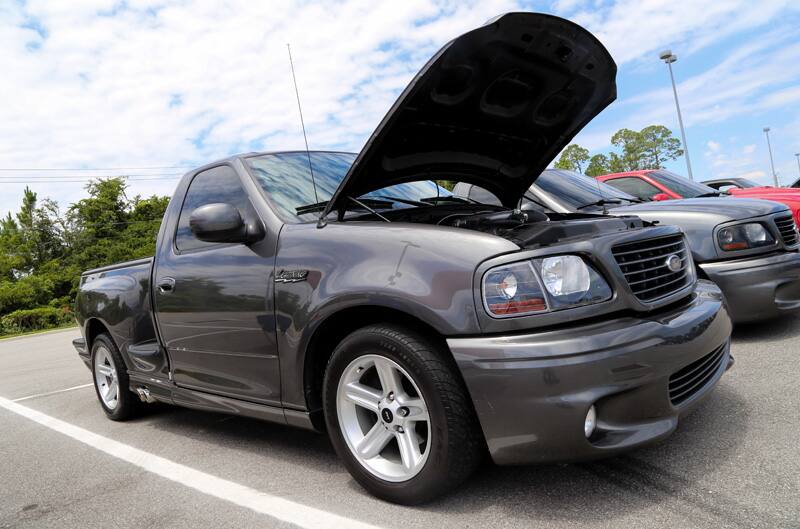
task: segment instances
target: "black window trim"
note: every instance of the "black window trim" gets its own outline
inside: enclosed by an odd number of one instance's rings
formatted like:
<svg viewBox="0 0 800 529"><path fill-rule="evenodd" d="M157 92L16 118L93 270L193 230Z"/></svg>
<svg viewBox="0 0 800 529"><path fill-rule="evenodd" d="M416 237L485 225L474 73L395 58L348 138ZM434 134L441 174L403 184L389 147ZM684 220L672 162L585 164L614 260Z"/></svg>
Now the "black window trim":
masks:
<svg viewBox="0 0 800 529"><path fill-rule="evenodd" d="M191 186L197 176L208 171L221 167L228 167L232 169L238 180L247 199L251 203L251 208L260 222L264 223L249 195L239 172L229 160L216 164L205 166L196 170L187 183L176 219L172 236L172 250L174 255L180 255L197 253L227 247L244 246L244 243L207 243L207 245L196 248L182 250L177 247L177 231L179 227L181 215Z"/></svg>

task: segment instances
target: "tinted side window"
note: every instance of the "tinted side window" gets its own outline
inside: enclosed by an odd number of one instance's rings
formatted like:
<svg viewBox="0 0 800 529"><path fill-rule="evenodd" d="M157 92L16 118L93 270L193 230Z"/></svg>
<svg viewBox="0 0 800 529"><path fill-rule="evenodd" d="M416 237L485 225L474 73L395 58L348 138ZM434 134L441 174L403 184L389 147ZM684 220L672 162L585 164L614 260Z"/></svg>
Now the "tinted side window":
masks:
<svg viewBox="0 0 800 529"><path fill-rule="evenodd" d="M501 206L502 204L498 198L492 193L485 189L478 186L473 186L469 193L469 198L470 198L482 204L493 205Z"/></svg>
<svg viewBox="0 0 800 529"><path fill-rule="evenodd" d="M635 177L627 177L608 180L604 183L610 184L612 186L638 198L645 200L651 200L653 196L662 192L662 191L645 181Z"/></svg>
<svg viewBox="0 0 800 529"><path fill-rule="evenodd" d="M452 190L453 196L464 198L468 197L472 185L462 182L458 182L454 187L453 192Z"/></svg>
<svg viewBox="0 0 800 529"><path fill-rule="evenodd" d="M238 208L243 218L251 218L256 214L245 191L242 187L238 176L232 168L227 166L220 166L198 173L191 182L183 203L178 223L175 239L176 248L182 251L211 246L220 244L200 241L194 236L189 225L189 220L192 212L201 206L213 203L226 203Z"/></svg>

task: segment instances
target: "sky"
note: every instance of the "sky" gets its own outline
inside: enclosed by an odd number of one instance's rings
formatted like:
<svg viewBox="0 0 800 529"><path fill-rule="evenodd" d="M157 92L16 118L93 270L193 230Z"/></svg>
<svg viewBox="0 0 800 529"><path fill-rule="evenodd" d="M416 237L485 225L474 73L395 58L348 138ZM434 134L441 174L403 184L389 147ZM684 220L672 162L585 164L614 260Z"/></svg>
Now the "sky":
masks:
<svg viewBox="0 0 800 529"><path fill-rule="evenodd" d="M768 185L772 181L764 129L769 125L776 169L782 184L800 178L794 153L800 151L800 2L784 0L733 0L709 2L669 0L557 0L553 2L493 0L451 2L348 0L334 2L133 0L0 0L0 63L5 71L0 83L0 215L17 210L26 184L43 197L55 198L63 208L84 196L86 180L93 176L127 175L130 195L171 194L181 174L191 168L238 152L303 148L303 143L286 46L291 43L310 148L358 151L412 76L445 42L503 12L525 10L557 14L587 27L604 43L618 64L618 98L573 140L595 153L609 151L611 134L623 127L637 130L651 124L664 124L680 137L667 67L657 56L665 48L679 56L674 68L695 178L745 176ZM667 165L670 170L687 174L683 157Z"/></svg>

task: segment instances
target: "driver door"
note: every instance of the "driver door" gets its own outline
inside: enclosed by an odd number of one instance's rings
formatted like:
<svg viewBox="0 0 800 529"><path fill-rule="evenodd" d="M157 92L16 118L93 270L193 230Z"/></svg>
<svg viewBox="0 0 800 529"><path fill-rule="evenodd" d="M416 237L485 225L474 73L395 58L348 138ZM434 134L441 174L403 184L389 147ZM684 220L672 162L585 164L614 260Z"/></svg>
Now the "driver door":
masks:
<svg viewBox="0 0 800 529"><path fill-rule="evenodd" d="M258 217L235 169L227 164L199 172L192 180L185 195L177 224L166 228L174 230L174 241L159 250L154 278L154 302L160 333L169 354L174 382L179 386L210 393L270 404L280 404L280 384L273 307L273 287L272 278L274 258L267 238L252 245L237 243L212 243L201 241L194 236L189 225L189 217L196 208L210 203L227 203L237 208L245 220Z"/></svg>

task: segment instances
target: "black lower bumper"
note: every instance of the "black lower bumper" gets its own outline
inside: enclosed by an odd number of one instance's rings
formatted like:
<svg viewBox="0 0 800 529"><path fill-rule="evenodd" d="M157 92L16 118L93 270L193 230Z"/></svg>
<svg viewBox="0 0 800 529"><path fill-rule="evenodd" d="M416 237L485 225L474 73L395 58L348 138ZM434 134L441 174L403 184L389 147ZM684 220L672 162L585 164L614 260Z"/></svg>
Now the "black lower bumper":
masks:
<svg viewBox="0 0 800 529"><path fill-rule="evenodd" d="M448 339L448 344L461 370L474 404L492 457L499 464L508 464L582 460L606 456L664 438L676 428L679 418L700 402L716 384L729 365L729 339L732 327L720 290L710 282L702 281L688 302L670 311L647 317L627 317L536 334ZM597 413L597 427L588 440L584 434L585 417L593 404ZM684 381L693 377L698 381L690 394L682 394L679 401L673 401L671 391L682 391ZM702 370L678 381L693 364Z"/></svg>
<svg viewBox="0 0 800 529"><path fill-rule="evenodd" d="M739 323L755 321L771 318L790 312L800 310L800 252L786 252L765 257L701 264L700 267L706 275L720 287L728 303L728 309L734 322Z"/></svg>

